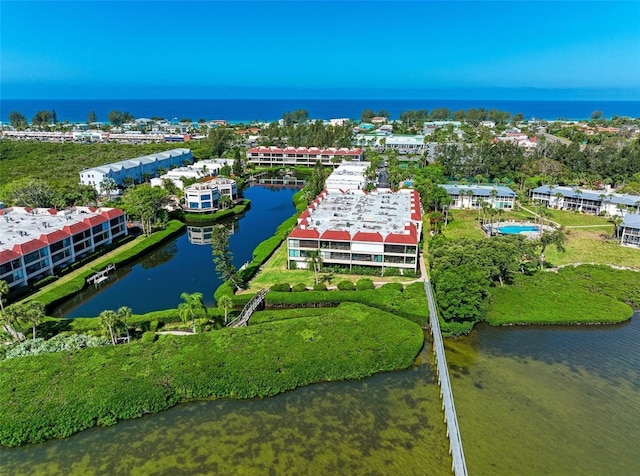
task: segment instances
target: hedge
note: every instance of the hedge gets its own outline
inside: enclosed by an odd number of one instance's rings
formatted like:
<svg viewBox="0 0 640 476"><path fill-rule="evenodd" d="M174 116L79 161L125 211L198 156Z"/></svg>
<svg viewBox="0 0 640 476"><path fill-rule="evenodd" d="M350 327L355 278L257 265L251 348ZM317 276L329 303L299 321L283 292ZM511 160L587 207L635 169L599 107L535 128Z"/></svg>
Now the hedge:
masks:
<svg viewBox="0 0 640 476"><path fill-rule="evenodd" d="M242 202L234 206L234 207L208 214L184 213L184 220L188 223L212 223L244 213L250 206L250 200L245 198Z"/></svg>
<svg viewBox="0 0 640 476"><path fill-rule="evenodd" d="M249 398L270 396L315 382L363 378L378 372L410 367L423 344L423 333L417 325L384 312L358 304L350 303L328 311L326 317L309 317L187 336L166 336L154 343L135 343L14 359L0 363L0 445L11 446L40 442L51 438L64 437L96 425L110 425L118 421L161 411L183 401L207 398Z"/></svg>

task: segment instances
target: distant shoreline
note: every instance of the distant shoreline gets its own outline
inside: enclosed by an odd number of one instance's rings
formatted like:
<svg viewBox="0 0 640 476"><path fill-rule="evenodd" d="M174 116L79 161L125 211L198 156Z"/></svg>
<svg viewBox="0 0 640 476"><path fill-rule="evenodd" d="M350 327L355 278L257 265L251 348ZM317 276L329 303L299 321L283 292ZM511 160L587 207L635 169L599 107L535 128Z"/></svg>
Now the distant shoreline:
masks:
<svg viewBox="0 0 640 476"><path fill-rule="evenodd" d="M194 121L202 120L226 120L231 123L261 121L272 121L280 119L285 112L305 108L312 119L348 118L357 119L365 109L379 110L384 109L390 111L392 119L397 119L400 113L409 110L447 108L452 111L473 108L496 109L514 114L522 113L525 119L559 120L586 120L594 110L602 111L603 117L610 118L614 115L621 116L640 117L640 100L522 100L402 99L112 99L0 99L0 120L7 123L10 112L17 111L30 118L38 111L55 109L58 120L62 122L81 123L86 122L88 113L94 110L99 121L105 122L109 111L117 109L131 113L135 117L162 117L169 120L188 118Z"/></svg>

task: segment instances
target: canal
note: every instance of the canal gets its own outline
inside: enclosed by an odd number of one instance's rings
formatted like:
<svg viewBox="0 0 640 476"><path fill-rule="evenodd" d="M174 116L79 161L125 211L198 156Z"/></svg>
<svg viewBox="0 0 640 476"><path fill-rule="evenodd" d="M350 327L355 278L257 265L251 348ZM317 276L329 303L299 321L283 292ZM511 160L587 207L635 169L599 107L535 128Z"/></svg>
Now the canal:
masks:
<svg viewBox="0 0 640 476"><path fill-rule="evenodd" d="M119 269L105 282L96 287L90 286L54 310L52 314L59 317L92 317L107 309L116 309L121 306L128 306L137 314L157 310L175 308L181 301L180 296L182 292L203 292L205 305L214 305L213 294L220 283L215 271L210 243L203 242L200 229L205 227L198 225L132 263ZM279 224L294 214L293 195L300 189L295 187L253 186L244 191L244 196L252 201L250 210L228 223L233 234L230 238L230 245L234 255L234 264L238 268L251 259L253 250L262 241L272 236Z"/></svg>

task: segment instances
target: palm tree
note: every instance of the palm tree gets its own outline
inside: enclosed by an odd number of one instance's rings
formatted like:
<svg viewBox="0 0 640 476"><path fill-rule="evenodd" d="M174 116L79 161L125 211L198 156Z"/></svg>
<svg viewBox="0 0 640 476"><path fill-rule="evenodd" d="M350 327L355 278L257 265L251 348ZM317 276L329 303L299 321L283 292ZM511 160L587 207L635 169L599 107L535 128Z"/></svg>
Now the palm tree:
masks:
<svg viewBox="0 0 640 476"><path fill-rule="evenodd" d="M219 298L218 303L218 307L224 309L224 322L226 326L228 322L228 313L229 309L233 308L233 302L232 298L228 295L223 295Z"/></svg>
<svg viewBox="0 0 640 476"><path fill-rule="evenodd" d="M563 198L563 194L560 192L558 192L554 195L556 199L555 203L558 210L560 207L559 202L560 204L560 200Z"/></svg>
<svg viewBox="0 0 640 476"><path fill-rule="evenodd" d="M132 312L131 308L125 306L121 306L117 312L118 320L124 324L127 336L127 342L130 342L130 338L128 322L129 318L132 316Z"/></svg>
<svg viewBox="0 0 640 476"><path fill-rule="evenodd" d="M316 285L319 283L319 273L322 268L322 258L318 250L311 250L308 255L308 266L312 267L314 274L314 281Z"/></svg>
<svg viewBox="0 0 640 476"><path fill-rule="evenodd" d="M583 205L582 194L582 190L578 189L576 189L575 192L576 197L581 199L580 200L579 211L582 211Z"/></svg>
<svg viewBox="0 0 640 476"><path fill-rule="evenodd" d="M19 323L22 313L19 305L14 304L0 311L0 322L5 332L11 335L18 342L22 340L20 333L16 331L15 326Z"/></svg>
<svg viewBox="0 0 640 476"><path fill-rule="evenodd" d="M613 215L610 220L613 224L613 229L612 238L616 238L618 234L618 230L623 221L623 218L619 215Z"/></svg>
<svg viewBox="0 0 640 476"><path fill-rule="evenodd" d="M111 310L104 310L98 316L100 324L103 329L108 330L111 338L112 345L116 346L116 340L114 332L114 328L118 321L118 317L116 312Z"/></svg>
<svg viewBox="0 0 640 476"><path fill-rule="evenodd" d="M227 195L221 195L218 201L219 206L223 209L227 209L231 203L231 198Z"/></svg>
<svg viewBox="0 0 640 476"><path fill-rule="evenodd" d="M33 335L33 339L36 339L36 330L37 326L43 322L45 316L45 312L44 307L40 302L32 301L24 306L24 314L27 322L31 323Z"/></svg>
<svg viewBox="0 0 640 476"><path fill-rule="evenodd" d="M178 312L182 322L186 323L191 316L193 333L196 333L195 319L196 315L202 312L206 317L206 309L203 303L203 294L198 292L189 294L190 293L183 292L180 297L184 302L178 305Z"/></svg>
<svg viewBox="0 0 640 476"><path fill-rule="evenodd" d="M9 293L9 284L4 280L0 280L0 311L3 311L4 309L3 301L3 297Z"/></svg>
<svg viewBox="0 0 640 476"><path fill-rule="evenodd" d="M492 189L490 193L492 205L495 208L496 197L498 196L498 190L494 188L495 189Z"/></svg>

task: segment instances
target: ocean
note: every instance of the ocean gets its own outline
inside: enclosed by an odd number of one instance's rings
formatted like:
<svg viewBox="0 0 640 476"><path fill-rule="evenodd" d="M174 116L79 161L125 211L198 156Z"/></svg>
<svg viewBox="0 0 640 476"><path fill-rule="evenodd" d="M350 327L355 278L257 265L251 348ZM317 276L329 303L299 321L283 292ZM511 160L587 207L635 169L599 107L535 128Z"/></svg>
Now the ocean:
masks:
<svg viewBox="0 0 640 476"><path fill-rule="evenodd" d="M366 108L376 111L386 109L396 119L402 111L448 107L451 111L474 108L496 109L513 113L522 113L526 119L568 119L573 120L588 119L593 111L600 111L609 119L612 115L640 117L640 101L588 101L584 100L562 101L484 100L438 100L420 99L410 100L360 99L356 100L280 99L114 99L79 100L47 99L28 100L0 99L0 120L7 123L10 112L18 111L30 120L38 110L55 110L59 121L86 122L89 111L95 111L98 121L107 122L107 114L113 110L128 112L137 118L162 117L169 120L178 120L186 118L196 121L202 118L206 120L223 119L231 122L270 121L280 119L285 112L305 108L312 119L348 118L357 119Z"/></svg>

